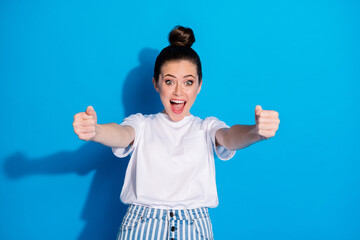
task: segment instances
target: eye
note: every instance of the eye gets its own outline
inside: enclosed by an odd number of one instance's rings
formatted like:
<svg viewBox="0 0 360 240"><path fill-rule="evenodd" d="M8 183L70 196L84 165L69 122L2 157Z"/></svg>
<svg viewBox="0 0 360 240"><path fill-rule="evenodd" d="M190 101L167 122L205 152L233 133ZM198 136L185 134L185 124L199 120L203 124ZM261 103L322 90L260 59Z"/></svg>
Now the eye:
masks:
<svg viewBox="0 0 360 240"><path fill-rule="evenodd" d="M187 86L189 86L193 85L193 81L191 80L189 80L185 82L186 87Z"/></svg>
<svg viewBox="0 0 360 240"><path fill-rule="evenodd" d="M170 80L165 80L166 85L172 85L174 83Z"/></svg>

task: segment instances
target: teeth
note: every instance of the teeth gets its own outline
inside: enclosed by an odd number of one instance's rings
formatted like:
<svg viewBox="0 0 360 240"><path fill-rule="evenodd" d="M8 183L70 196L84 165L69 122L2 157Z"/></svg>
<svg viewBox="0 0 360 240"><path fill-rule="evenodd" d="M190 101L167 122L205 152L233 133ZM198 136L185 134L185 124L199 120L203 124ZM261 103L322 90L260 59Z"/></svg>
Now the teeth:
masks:
<svg viewBox="0 0 360 240"><path fill-rule="evenodd" d="M182 100L170 100L171 104L172 103L180 104L186 102Z"/></svg>

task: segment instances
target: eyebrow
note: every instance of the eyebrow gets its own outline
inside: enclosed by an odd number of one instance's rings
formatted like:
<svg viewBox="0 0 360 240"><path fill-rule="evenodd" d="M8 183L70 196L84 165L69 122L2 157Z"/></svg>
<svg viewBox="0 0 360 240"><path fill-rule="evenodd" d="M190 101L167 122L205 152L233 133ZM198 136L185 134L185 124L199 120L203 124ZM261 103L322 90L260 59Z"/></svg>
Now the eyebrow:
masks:
<svg viewBox="0 0 360 240"><path fill-rule="evenodd" d="M177 78L173 75L169 74L165 74L163 77L169 76L175 78Z"/></svg>
<svg viewBox="0 0 360 240"><path fill-rule="evenodd" d="M196 79L193 75L189 74L189 75L184 76L184 78L189 77L194 77L192 78Z"/></svg>
<svg viewBox="0 0 360 240"><path fill-rule="evenodd" d="M175 78L177 78L173 75L169 74L165 74L163 77L169 76ZM190 75L185 75L184 78L189 77L194 77L192 78L196 79L193 75L189 74Z"/></svg>

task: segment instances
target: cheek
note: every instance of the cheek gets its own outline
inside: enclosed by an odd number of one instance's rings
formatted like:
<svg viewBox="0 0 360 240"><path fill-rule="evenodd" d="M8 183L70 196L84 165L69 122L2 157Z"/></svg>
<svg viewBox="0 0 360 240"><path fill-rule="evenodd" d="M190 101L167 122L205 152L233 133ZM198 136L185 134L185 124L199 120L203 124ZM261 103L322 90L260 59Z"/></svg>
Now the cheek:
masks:
<svg viewBox="0 0 360 240"><path fill-rule="evenodd" d="M167 95L167 91L163 88L161 88L159 92L161 97L163 97Z"/></svg>
<svg viewBox="0 0 360 240"><path fill-rule="evenodd" d="M195 99L196 99L198 93L198 89L193 89L189 94L190 98L194 100Z"/></svg>
<svg viewBox="0 0 360 240"><path fill-rule="evenodd" d="M164 104L168 102L168 100L170 97L168 93L169 92L163 91L161 91L160 94L160 98L163 103Z"/></svg>

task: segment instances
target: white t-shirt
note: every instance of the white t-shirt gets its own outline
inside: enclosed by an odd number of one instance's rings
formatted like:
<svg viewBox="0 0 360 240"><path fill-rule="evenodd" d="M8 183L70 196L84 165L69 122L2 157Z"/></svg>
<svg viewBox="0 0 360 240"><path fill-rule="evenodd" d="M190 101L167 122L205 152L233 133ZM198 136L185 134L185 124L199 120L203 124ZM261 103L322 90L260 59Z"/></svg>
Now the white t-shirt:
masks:
<svg viewBox="0 0 360 240"><path fill-rule="evenodd" d="M188 209L202 207L217 207L218 199L215 176L214 149L218 157L224 161L234 157L235 151L230 151L223 147L215 147L215 135L217 130L221 128L229 128L226 124L214 117L209 117L203 120L192 115L186 116L182 121L174 122L164 113L157 114L149 115L136 114L129 116L121 125L128 125L133 127L135 131L134 143L126 148L112 148L113 153L118 157L126 157L131 151L132 153L127 169L123 187L120 197L122 202L126 204L137 204L161 208L173 208Z"/></svg>

